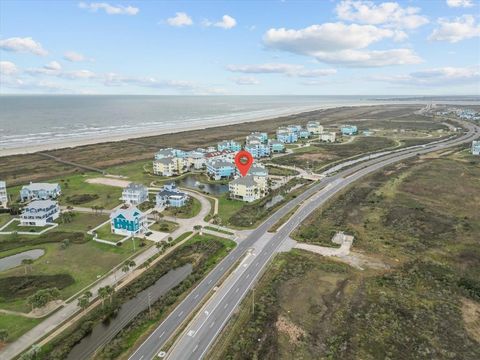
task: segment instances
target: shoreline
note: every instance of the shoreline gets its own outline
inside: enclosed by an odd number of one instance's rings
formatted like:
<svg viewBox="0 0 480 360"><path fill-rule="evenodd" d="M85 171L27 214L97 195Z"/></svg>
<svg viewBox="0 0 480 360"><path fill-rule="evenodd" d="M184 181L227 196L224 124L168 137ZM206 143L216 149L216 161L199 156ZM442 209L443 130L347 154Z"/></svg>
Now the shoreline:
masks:
<svg viewBox="0 0 480 360"><path fill-rule="evenodd" d="M275 115L271 115L244 120L234 118L230 121L225 121L221 123L217 123L197 125L188 125L188 121L183 126L172 129L162 129L137 132L138 133L120 134L107 136L105 135L97 137L72 140L65 140L54 143L50 143L20 147L4 148L0 148L0 158L17 155L23 155L32 154L44 151L51 151L97 144L116 142L139 139L149 137L205 129L238 124L259 122L261 121L272 120L283 117L298 115L311 112L338 108L351 107L372 106L381 105L379 106L398 104L395 102L378 104L374 102L358 103L335 105L321 105L300 110L282 112Z"/></svg>

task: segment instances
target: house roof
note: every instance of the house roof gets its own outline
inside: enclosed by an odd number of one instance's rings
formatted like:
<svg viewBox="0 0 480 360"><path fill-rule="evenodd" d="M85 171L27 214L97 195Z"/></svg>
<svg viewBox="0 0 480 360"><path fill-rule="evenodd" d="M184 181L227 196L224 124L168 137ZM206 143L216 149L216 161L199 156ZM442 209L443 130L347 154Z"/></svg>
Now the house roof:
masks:
<svg viewBox="0 0 480 360"><path fill-rule="evenodd" d="M230 184L237 185L243 185L249 187L256 186L258 185L253 176L251 175L246 175L248 176L240 177L231 181Z"/></svg>
<svg viewBox="0 0 480 360"><path fill-rule="evenodd" d="M157 159L154 161L157 162L161 163L165 165L168 165L174 162L174 158L168 157L165 158Z"/></svg>
<svg viewBox="0 0 480 360"><path fill-rule="evenodd" d="M119 208L115 210L110 214L110 218L122 217L128 220L134 220L138 217L142 216L143 214L137 207L133 206L126 209L122 208Z"/></svg>
<svg viewBox="0 0 480 360"><path fill-rule="evenodd" d="M59 183L31 183L27 185L25 185L21 188L23 189L27 189L31 191L45 190L49 191L56 190L59 185L57 184Z"/></svg>
<svg viewBox="0 0 480 360"><path fill-rule="evenodd" d="M52 206L56 206L57 204L57 202L56 201L48 200L35 200L31 202L26 206L25 205L24 209L41 209L48 208Z"/></svg>
<svg viewBox="0 0 480 360"><path fill-rule="evenodd" d="M228 167L233 167L233 164L230 162L223 160L214 160L209 162L209 165L215 168Z"/></svg>
<svg viewBox="0 0 480 360"><path fill-rule="evenodd" d="M124 189L124 191L148 191L148 189L145 185L137 183L129 183Z"/></svg>

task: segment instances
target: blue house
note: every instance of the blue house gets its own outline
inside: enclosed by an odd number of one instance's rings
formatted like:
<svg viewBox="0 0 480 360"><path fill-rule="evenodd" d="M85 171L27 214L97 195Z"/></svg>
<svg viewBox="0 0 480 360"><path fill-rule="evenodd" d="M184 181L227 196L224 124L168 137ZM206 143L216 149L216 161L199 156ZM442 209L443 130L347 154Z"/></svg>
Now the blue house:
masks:
<svg viewBox="0 0 480 360"><path fill-rule="evenodd" d="M206 166L207 168L207 174L215 180L225 179L231 177L235 172L235 165L230 162L222 160L212 160L207 162Z"/></svg>
<svg viewBox="0 0 480 360"><path fill-rule="evenodd" d="M304 129L300 129L298 132L298 137L304 139L308 139L310 136L310 132L308 130Z"/></svg>
<svg viewBox="0 0 480 360"><path fill-rule="evenodd" d="M268 141L269 148L270 146L270 152L273 153L280 153L285 151L285 145L281 142L276 140L270 139Z"/></svg>
<svg viewBox="0 0 480 360"><path fill-rule="evenodd" d="M61 189L58 183L31 183L28 185L23 186L20 192L21 201L41 200L56 199L61 193Z"/></svg>
<svg viewBox="0 0 480 360"><path fill-rule="evenodd" d="M181 191L176 187L175 183L171 183L163 186L162 190L159 191L156 195L156 208L163 209L167 207L181 207L185 205L189 198L187 194Z"/></svg>
<svg viewBox="0 0 480 360"><path fill-rule="evenodd" d="M268 157L270 154L270 148L268 145L264 144L257 144L253 145L251 144L245 146L245 150L251 153L253 157L257 159L257 158Z"/></svg>
<svg viewBox="0 0 480 360"><path fill-rule="evenodd" d="M268 139L268 134L265 132L252 132L251 134L247 136L247 141L248 143L250 139L252 140L257 139L262 143L266 143Z"/></svg>
<svg viewBox="0 0 480 360"><path fill-rule="evenodd" d="M188 155L188 153L184 151L179 149L170 148L166 148L164 149L160 149L155 155L155 159L158 160L165 158L186 158Z"/></svg>
<svg viewBox="0 0 480 360"><path fill-rule="evenodd" d="M278 128L276 132L276 136L277 140L283 143L293 143L298 141L298 133L287 128L283 127L279 128Z"/></svg>
<svg viewBox="0 0 480 360"><path fill-rule="evenodd" d="M358 129L357 126L351 125L344 125L341 127L341 131L342 135L346 135L349 136L354 135L358 133Z"/></svg>
<svg viewBox="0 0 480 360"><path fill-rule="evenodd" d="M240 151L241 149L241 144L233 140L225 140L219 143L218 142L217 149L219 151L229 150L232 151Z"/></svg>
<svg viewBox="0 0 480 360"><path fill-rule="evenodd" d="M111 232L116 234L127 235L137 235L144 232L147 228L147 219L144 213L134 206L127 208L119 208L114 211L110 214L111 228Z"/></svg>

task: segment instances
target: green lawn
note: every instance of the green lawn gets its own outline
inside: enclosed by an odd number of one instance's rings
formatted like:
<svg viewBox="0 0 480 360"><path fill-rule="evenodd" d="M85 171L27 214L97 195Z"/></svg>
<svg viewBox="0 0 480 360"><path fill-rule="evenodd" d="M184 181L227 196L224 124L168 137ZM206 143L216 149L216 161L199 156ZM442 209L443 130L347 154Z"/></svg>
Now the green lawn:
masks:
<svg viewBox="0 0 480 360"><path fill-rule="evenodd" d="M107 168L107 172L111 174L124 176L128 177L128 180L141 183L148 185L153 181L161 179L163 177L156 176L151 174L152 170L152 165L153 158L152 161L138 161L122 165ZM150 173L146 173L144 169L148 169Z"/></svg>
<svg viewBox="0 0 480 360"><path fill-rule="evenodd" d="M11 223L4 229L1 231L12 232L25 232L38 233L46 229L54 227L51 225L41 227L35 226L22 226L19 221L15 221Z"/></svg>
<svg viewBox="0 0 480 360"><path fill-rule="evenodd" d="M238 212L245 204L245 203L239 200L233 200L229 198L229 194L228 193L218 197L219 203L218 215L221 219L223 224L227 224L232 215Z"/></svg>
<svg viewBox="0 0 480 360"><path fill-rule="evenodd" d="M3 213L1 214L0 215L0 227L2 226L8 222L14 217L7 213Z"/></svg>
<svg viewBox="0 0 480 360"><path fill-rule="evenodd" d="M169 232L170 233L177 229L179 225L180 224L170 221L164 220L160 220L152 224L149 228L149 230L165 232Z"/></svg>
<svg viewBox="0 0 480 360"><path fill-rule="evenodd" d="M109 217L105 214L83 213L77 212L73 212L73 216L70 222L63 223L59 223L59 226L55 229L58 231L79 231L86 232L106 221Z"/></svg>
<svg viewBox="0 0 480 360"><path fill-rule="evenodd" d="M111 225L110 223L106 223L106 224L96 230L95 230L99 238L103 240L107 240L116 242L121 240L126 237L123 235L118 235L111 232Z"/></svg>
<svg viewBox="0 0 480 360"><path fill-rule="evenodd" d="M163 213L164 215L168 216L172 216L180 218L191 218L197 216L201 210L201 205L200 201L195 198L191 197L188 204L184 206L179 208L171 207L166 209Z"/></svg>
<svg viewBox="0 0 480 360"><path fill-rule="evenodd" d="M26 317L7 314L0 313L0 329L4 329L7 330L8 334L7 342L11 342L15 340L23 334L35 326L43 320L39 319L26 318Z"/></svg>

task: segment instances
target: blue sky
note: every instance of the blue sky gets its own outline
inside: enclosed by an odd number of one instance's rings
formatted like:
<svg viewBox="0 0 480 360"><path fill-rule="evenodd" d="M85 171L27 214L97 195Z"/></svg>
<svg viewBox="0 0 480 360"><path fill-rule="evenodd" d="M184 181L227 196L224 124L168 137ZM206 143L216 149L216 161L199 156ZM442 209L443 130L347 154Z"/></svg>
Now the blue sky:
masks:
<svg viewBox="0 0 480 360"><path fill-rule="evenodd" d="M480 94L480 4L473 0L446 0L385 2L379 1L163 1L19 1L1 0L0 5L0 93L111 94L281 94L345 95L370 94L386 95L405 94Z"/></svg>

